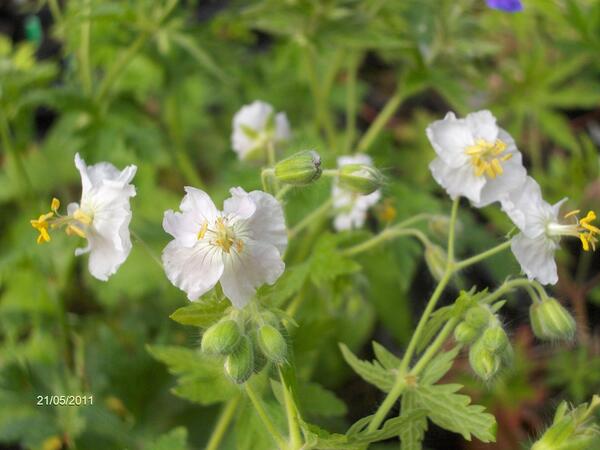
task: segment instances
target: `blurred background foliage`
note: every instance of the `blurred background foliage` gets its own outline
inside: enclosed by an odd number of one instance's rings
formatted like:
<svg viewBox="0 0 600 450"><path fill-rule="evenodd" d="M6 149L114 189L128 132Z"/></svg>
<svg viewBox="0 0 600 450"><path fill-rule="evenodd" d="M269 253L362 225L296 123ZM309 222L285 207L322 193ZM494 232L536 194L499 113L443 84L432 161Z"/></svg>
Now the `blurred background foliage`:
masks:
<svg viewBox="0 0 600 450"><path fill-rule="evenodd" d="M275 288L263 290L264 297L294 313L299 326L292 335L299 376L309 404L302 406L313 422L339 432L377 407L380 394L353 375L339 354L338 341L367 356L373 338L400 353L433 285L418 244L400 239L351 261L336 253L335 247L383 229L393 210L399 221L420 212L447 213L448 201L431 178L427 167L433 155L423 129L451 109L461 114L488 107L513 136L549 202L568 196L572 207L600 208L599 149L600 139L600 2L593 0L525 0L523 13L508 14L488 9L483 0L273 0L233 1L121 0L13 1L0 5L0 206L0 449L203 449L221 403L237 390L198 358L199 331L168 320L168 315L188 301L182 293L169 284L155 258L169 239L160 226L164 210L178 206L185 184L206 189L219 205L230 187L261 188L257 168L238 161L230 146L231 118L241 105L260 98L288 114L294 135L284 154L316 148L330 167L337 156L358 150L369 152L388 177L381 205L373 210L365 231L335 235L327 233L328 223L315 226L293 244L287 260L288 271ZM600 294L597 254L582 253L574 245L559 254L561 278L555 294L575 311L579 325L577 350L573 345L547 347L533 341L527 325L527 298L510 298L506 320L517 342L516 368L493 387L474 381L465 363L449 375L467 383L470 393L496 413L499 423L498 443L485 448L514 449L538 433L561 398L580 403L600 388L600 341L597 328ZM79 151L89 163L107 160L120 167L134 162L138 167L132 229L137 237L130 258L106 284L88 274L85 258L74 258L75 239L58 235L45 247L38 246L28 220L46 210L53 195L67 202L79 200L80 186L72 157ZM511 226L496 207L479 210L464 208L460 214L459 252L466 255L491 247ZM252 411L240 404L234 431L221 448L266 449L271 445ZM508 252L462 275L455 288L494 286L519 269ZM290 192L285 205L290 227L327 199L331 188L326 181ZM36 395L93 394L93 407L36 406ZM474 448L433 427L426 441L426 448ZM443 240L444 222L425 231ZM372 448L398 448L396 442Z"/></svg>

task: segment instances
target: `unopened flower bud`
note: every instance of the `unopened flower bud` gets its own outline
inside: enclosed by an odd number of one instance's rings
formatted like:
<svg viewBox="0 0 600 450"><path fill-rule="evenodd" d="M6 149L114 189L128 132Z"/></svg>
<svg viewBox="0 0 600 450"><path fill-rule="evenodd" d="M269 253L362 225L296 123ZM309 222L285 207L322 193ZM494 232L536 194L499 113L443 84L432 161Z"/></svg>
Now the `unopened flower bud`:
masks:
<svg viewBox="0 0 600 450"><path fill-rule="evenodd" d="M426 263L433 277L438 281L442 279L444 275L446 270L447 260L447 255L443 248L435 244L431 244L426 246L424 255Z"/></svg>
<svg viewBox="0 0 600 450"><path fill-rule="evenodd" d="M482 306L475 306L470 308L467 312L465 316L465 322L475 329L480 330L486 326L489 322L491 316L490 312L486 307Z"/></svg>
<svg viewBox="0 0 600 450"><path fill-rule="evenodd" d="M502 358L493 352L489 351L480 338L470 349L469 354L469 358L470 366L477 375L484 380L489 380L497 374L501 366Z"/></svg>
<svg viewBox="0 0 600 450"><path fill-rule="evenodd" d="M285 362L287 355L287 343L277 328L270 325L264 325L258 330L257 341L262 353L270 360L277 364Z"/></svg>
<svg viewBox="0 0 600 450"><path fill-rule="evenodd" d="M381 174L377 169L366 164L348 164L340 167L338 175L339 183L340 187L362 195L367 195L372 193L381 187L383 180L383 178Z"/></svg>
<svg viewBox="0 0 600 450"><path fill-rule="evenodd" d="M274 170L276 178L281 182L293 185L306 185L318 179L322 173L321 164L321 159L319 155L316 151L302 151L291 156L281 161L276 164Z"/></svg>
<svg viewBox="0 0 600 450"><path fill-rule="evenodd" d="M429 219L428 223L428 227L432 234L444 238L448 236L450 225L450 217L443 215L434 215Z"/></svg>
<svg viewBox="0 0 600 450"><path fill-rule="evenodd" d="M212 326L206 330L202 338L201 345L201 350L208 354L215 354L226 355L232 353L236 348L240 342L241 336L240 330L238 325L234 320L226 319Z"/></svg>
<svg viewBox="0 0 600 450"><path fill-rule="evenodd" d="M468 324L464 322L462 322L455 328L454 333L455 340L459 343L464 344L469 344L473 342L479 335L478 330L475 329Z"/></svg>
<svg viewBox="0 0 600 450"><path fill-rule="evenodd" d="M499 354L509 346L509 340L505 332L501 326L496 325L486 329L481 337L482 343L489 351L494 353Z"/></svg>
<svg viewBox="0 0 600 450"><path fill-rule="evenodd" d="M530 320L534 334L540 339L547 340L567 340L573 337L576 327L575 321L569 312L554 298L547 298L538 303L533 303L530 308Z"/></svg>
<svg viewBox="0 0 600 450"><path fill-rule="evenodd" d="M228 376L236 383L241 384L248 380L254 371L254 356L253 347L250 338L246 336L243 336L237 348L234 352L227 356L224 365L225 370Z"/></svg>

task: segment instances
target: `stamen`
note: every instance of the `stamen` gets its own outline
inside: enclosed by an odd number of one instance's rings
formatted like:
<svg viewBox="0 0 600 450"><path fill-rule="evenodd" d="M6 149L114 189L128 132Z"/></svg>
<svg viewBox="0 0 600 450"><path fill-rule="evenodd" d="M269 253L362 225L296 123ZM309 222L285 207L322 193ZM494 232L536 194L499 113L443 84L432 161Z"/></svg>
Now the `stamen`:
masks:
<svg viewBox="0 0 600 450"><path fill-rule="evenodd" d="M507 144L498 139L493 143L478 138L473 146L469 146L465 149L465 153L471 157L471 164L473 165L475 175L479 177L485 174L489 178L494 179L498 176L502 175L504 171L501 163L509 160L512 156L512 154L501 155L506 151Z"/></svg>
<svg viewBox="0 0 600 450"><path fill-rule="evenodd" d="M569 212L564 215L564 218L568 218L572 216L575 216L580 213L581 210L577 209Z"/></svg>
<svg viewBox="0 0 600 450"><path fill-rule="evenodd" d="M60 200L56 198L53 198L51 202L51 209L54 213L58 214L57 210L60 208Z"/></svg>
<svg viewBox="0 0 600 450"><path fill-rule="evenodd" d="M205 235L208 228L208 223L206 220L202 225L197 235L197 240L199 240L203 239Z"/></svg>
<svg viewBox="0 0 600 450"><path fill-rule="evenodd" d="M87 225L91 224L92 220L91 216L85 213L80 209L77 209L73 215L73 218L82 223L83 224Z"/></svg>
<svg viewBox="0 0 600 450"><path fill-rule="evenodd" d="M68 225L65 231L70 236L74 234L86 239L86 235L84 231L80 228L76 226L71 224L72 225Z"/></svg>

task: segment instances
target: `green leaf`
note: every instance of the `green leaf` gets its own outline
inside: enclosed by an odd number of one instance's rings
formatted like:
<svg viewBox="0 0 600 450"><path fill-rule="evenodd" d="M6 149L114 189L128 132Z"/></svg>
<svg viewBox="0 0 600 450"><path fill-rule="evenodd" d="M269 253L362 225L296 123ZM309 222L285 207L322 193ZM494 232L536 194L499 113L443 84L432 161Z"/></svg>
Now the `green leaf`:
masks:
<svg viewBox="0 0 600 450"><path fill-rule="evenodd" d="M265 298L268 303L273 306L280 306L288 299L300 291L308 276L310 267L308 263L297 264L286 269L284 273L273 286L266 286L262 288L260 292L262 298Z"/></svg>
<svg viewBox="0 0 600 450"><path fill-rule="evenodd" d="M206 328L218 321L222 317L224 312L230 305L225 301L220 301L213 297L206 300L199 301L178 309L170 315L171 319L181 324L186 325L198 326L204 328Z"/></svg>
<svg viewBox="0 0 600 450"><path fill-rule="evenodd" d="M341 275L349 274L360 270L360 265L354 261L342 255L337 248L337 244L340 238L339 236L335 236L330 233L325 233L315 245L310 262L310 274L311 278L316 285L320 285L327 281L331 281Z"/></svg>
<svg viewBox="0 0 600 450"><path fill-rule="evenodd" d="M417 420L411 421L399 434L401 442L401 450L422 450L422 443L427 427L427 421L426 416ZM414 392L409 390L404 393L401 400L401 413L400 417L405 417L408 415L418 407Z"/></svg>
<svg viewBox="0 0 600 450"><path fill-rule="evenodd" d="M387 420L379 431L371 432L364 432L357 435L353 438L360 442L375 442L389 439L400 435L405 432L405 430L412 427L412 423L420 421L425 419L427 415L427 410L420 408L422 409L413 409L405 415Z"/></svg>
<svg viewBox="0 0 600 450"><path fill-rule="evenodd" d="M441 352L431 360L424 370L419 380L419 384L428 385L433 385L438 381L449 371L452 366L454 361L460 350L461 346L457 346L447 352Z"/></svg>
<svg viewBox="0 0 600 450"><path fill-rule="evenodd" d="M330 450L358 450L364 448L364 445L357 443L351 444L348 436L329 432L315 425L301 421L301 427L306 440L303 448L309 449Z"/></svg>
<svg viewBox="0 0 600 450"><path fill-rule="evenodd" d="M375 341L372 342L373 349L377 359L382 365L386 369L391 370L395 370L400 366L401 360L390 352L384 347L380 344Z"/></svg>
<svg viewBox="0 0 600 450"><path fill-rule="evenodd" d="M176 395L185 399L205 405L213 404L227 400L237 393L237 389L229 379L225 377L221 359L209 357L197 351L177 346L147 346L147 350L153 357L167 365L170 373L178 375L177 386L171 390Z"/></svg>
<svg viewBox="0 0 600 450"><path fill-rule="evenodd" d="M310 382L306 383L299 383L297 387L297 396L302 412L310 416L325 417L339 417L345 415L347 411L345 403L341 400L332 392L317 383ZM282 386L280 382L272 379L271 382L274 394L280 403L284 405Z"/></svg>
<svg viewBox="0 0 600 450"><path fill-rule="evenodd" d="M187 441L187 430L183 427L178 427L165 434L158 438L148 450L188 450Z"/></svg>
<svg viewBox="0 0 600 450"><path fill-rule="evenodd" d="M275 449L276 445L273 439L266 429L262 421L250 403L247 400L240 409L234 428L235 432L236 450ZM268 415L274 423L278 430L283 434L285 433L285 418L282 407L273 400L263 399L263 405Z"/></svg>
<svg viewBox="0 0 600 450"><path fill-rule="evenodd" d="M339 345L345 360L352 367L354 371L366 381L371 384L386 392L390 391L395 381L395 377L393 373L387 370L377 361L371 362L364 361L359 359L349 350L347 346L341 343Z"/></svg>
<svg viewBox="0 0 600 450"><path fill-rule="evenodd" d="M463 386L458 384L446 384L448 385L419 386L413 390L419 408L425 408L428 412L428 417L436 424L445 429L461 434L466 440L470 441L472 435L476 437L483 442L495 442L496 421L493 415L486 413L483 406L470 404L470 397L456 393Z"/></svg>

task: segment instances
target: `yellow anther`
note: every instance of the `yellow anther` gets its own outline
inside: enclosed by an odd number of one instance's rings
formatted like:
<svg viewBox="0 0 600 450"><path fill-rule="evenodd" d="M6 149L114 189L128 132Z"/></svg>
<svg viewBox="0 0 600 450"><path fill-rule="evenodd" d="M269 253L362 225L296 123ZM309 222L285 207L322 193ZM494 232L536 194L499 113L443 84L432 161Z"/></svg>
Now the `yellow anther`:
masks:
<svg viewBox="0 0 600 450"><path fill-rule="evenodd" d="M235 246L238 253L240 253L242 252L244 248L244 244L242 240L239 239L235 241Z"/></svg>
<svg viewBox="0 0 600 450"><path fill-rule="evenodd" d="M55 213L57 213L57 211L60 207L60 200L56 198L53 198L51 202L51 210Z"/></svg>
<svg viewBox="0 0 600 450"><path fill-rule="evenodd" d="M579 235L580 242L581 240L582 246L584 251L589 251L590 246L589 245L588 237L585 234L581 233Z"/></svg>
<svg viewBox="0 0 600 450"><path fill-rule="evenodd" d="M48 220L55 215L51 212L44 214L40 215L37 220L31 220L30 223L34 229L36 229L39 233L37 239L37 243L41 244L45 242L50 242L51 238L48 232L49 225Z"/></svg>
<svg viewBox="0 0 600 450"><path fill-rule="evenodd" d="M474 145L469 146L465 149L465 153L471 157L471 164L473 165L475 175L479 177L485 174L489 178L493 179L498 176L502 175L504 171L501 163L510 159L512 154L501 155L506 151L507 145L502 141L498 139L494 142L489 142L482 139L477 139Z"/></svg>
<svg viewBox="0 0 600 450"><path fill-rule="evenodd" d="M78 209L73 213L73 218L75 219L81 223L87 225L91 224L92 220L92 217L84 212L80 209Z"/></svg>
<svg viewBox="0 0 600 450"><path fill-rule="evenodd" d="M203 239L205 235L208 228L208 222L205 221L202 225L197 235L197 240L199 240Z"/></svg>
<svg viewBox="0 0 600 450"><path fill-rule="evenodd" d="M83 238L87 238L85 233L82 229L75 225L71 224L67 226L66 231L65 229L67 235L71 236L72 235L77 235Z"/></svg>

